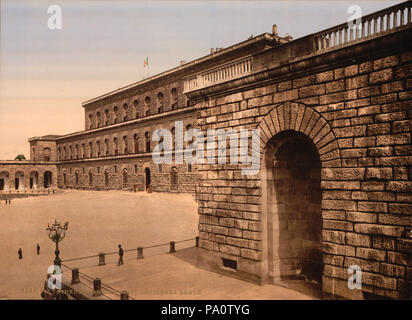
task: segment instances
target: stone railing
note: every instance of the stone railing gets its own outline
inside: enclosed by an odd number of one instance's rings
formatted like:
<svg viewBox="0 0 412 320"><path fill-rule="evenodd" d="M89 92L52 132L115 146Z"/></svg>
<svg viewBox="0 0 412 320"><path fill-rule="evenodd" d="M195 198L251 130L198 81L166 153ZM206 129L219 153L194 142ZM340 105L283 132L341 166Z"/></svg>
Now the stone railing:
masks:
<svg viewBox="0 0 412 320"><path fill-rule="evenodd" d="M118 251L113 252L103 253L87 256L62 260L61 267L63 267L71 272L71 278L64 272L62 272L63 277L62 282L62 289L58 290L52 290L48 288L49 274L47 276L41 296L44 300L60 299L64 300L68 299L87 300L111 300L115 299L128 300L137 300L129 295L128 291L121 291L106 284L99 278L93 278L83 273L76 267L71 267L64 263L95 258L99 258L96 260L97 266L106 266L106 257L109 255L117 255ZM171 241L167 243L160 244L123 250L124 253L133 252L137 253L136 259L144 259L144 249L152 249L167 246L169 247L169 253L176 253L176 244L195 240L195 246L199 248L199 237L198 237L177 241Z"/></svg>
<svg viewBox="0 0 412 320"><path fill-rule="evenodd" d="M411 24L411 1L407 1L402 3L360 18L360 23L356 24L356 20L333 27L315 34L315 43L317 51L321 51L352 44L353 42L366 40L370 38L380 36L389 32L403 28Z"/></svg>
<svg viewBox="0 0 412 320"><path fill-rule="evenodd" d="M37 188L35 189L8 189L0 190L0 195L4 194L7 195L11 194L15 195L22 194L24 195L25 194L29 195L34 194L55 194L56 192L57 191L53 188Z"/></svg>
<svg viewBox="0 0 412 320"><path fill-rule="evenodd" d="M252 57L248 57L240 60L234 61L230 63L217 67L189 77L185 79L184 84L184 93L200 89L220 83L242 77L251 73L252 71Z"/></svg>

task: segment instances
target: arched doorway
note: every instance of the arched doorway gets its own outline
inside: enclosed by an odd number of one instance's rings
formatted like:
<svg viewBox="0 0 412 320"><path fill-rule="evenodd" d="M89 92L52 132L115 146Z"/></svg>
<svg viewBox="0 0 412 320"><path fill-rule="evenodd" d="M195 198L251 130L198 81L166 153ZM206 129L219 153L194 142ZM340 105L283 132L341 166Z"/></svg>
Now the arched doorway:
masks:
<svg viewBox="0 0 412 320"><path fill-rule="evenodd" d="M178 190L178 172L176 167L172 167L170 172L171 190L175 191Z"/></svg>
<svg viewBox="0 0 412 320"><path fill-rule="evenodd" d="M75 175L75 185L78 186L79 184L79 174L76 170Z"/></svg>
<svg viewBox="0 0 412 320"><path fill-rule="evenodd" d="M44 188L48 188L52 186L52 172L48 171L45 171L44 174Z"/></svg>
<svg viewBox="0 0 412 320"><path fill-rule="evenodd" d="M20 171L17 171L15 174L15 189L18 190L24 190L25 187L24 182L24 172Z"/></svg>
<svg viewBox="0 0 412 320"><path fill-rule="evenodd" d="M123 186L124 188L127 187L128 181L128 172L126 168L124 169L123 170L122 176L123 178Z"/></svg>
<svg viewBox="0 0 412 320"><path fill-rule="evenodd" d="M92 186L93 184L93 174L91 170L90 170L88 174L89 184L89 186Z"/></svg>
<svg viewBox="0 0 412 320"><path fill-rule="evenodd" d="M0 172L0 191L3 190L8 190L9 188L9 173L7 171L4 171Z"/></svg>
<svg viewBox="0 0 412 320"><path fill-rule="evenodd" d="M317 150L310 139L305 135L292 130L279 133L269 141L265 155L265 165L267 201L267 240L268 278L273 283L282 283L296 289L305 291L309 290L313 295L321 291L321 283L323 267L321 242L322 238L321 193L320 185L321 175L321 163Z"/></svg>
<svg viewBox="0 0 412 320"><path fill-rule="evenodd" d="M108 187L109 185L109 174L108 170L105 170L104 173L104 177L105 187Z"/></svg>
<svg viewBox="0 0 412 320"><path fill-rule="evenodd" d="M146 190L148 189L151 184L151 175L150 170L147 166L145 169L145 184Z"/></svg>
<svg viewBox="0 0 412 320"><path fill-rule="evenodd" d="M34 171L30 172L30 189L37 189L39 183L38 180L38 173L37 171Z"/></svg>

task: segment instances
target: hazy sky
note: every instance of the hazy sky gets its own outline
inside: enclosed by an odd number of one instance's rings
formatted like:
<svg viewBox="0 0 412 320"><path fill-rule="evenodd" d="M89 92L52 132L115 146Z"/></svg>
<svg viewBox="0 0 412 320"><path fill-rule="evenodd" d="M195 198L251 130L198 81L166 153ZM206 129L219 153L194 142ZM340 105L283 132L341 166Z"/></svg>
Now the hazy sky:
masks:
<svg viewBox="0 0 412 320"><path fill-rule="evenodd" d="M208 54L211 47L226 47L271 30L273 23L277 24L280 35L290 34L294 39L345 22L350 15L347 11L349 6L355 4L360 6L364 15L403 1L171 1L91 1L59 0L47 1L1 0L0 103L0 159L11 159L21 152L29 158L29 146L27 142L28 137L50 134L64 134L85 129L82 102L131 83L141 80L146 73L143 64L144 57L149 56L150 76L179 65L180 60L192 60ZM48 17L47 8L55 3L62 8L62 30L50 30L47 26Z"/></svg>

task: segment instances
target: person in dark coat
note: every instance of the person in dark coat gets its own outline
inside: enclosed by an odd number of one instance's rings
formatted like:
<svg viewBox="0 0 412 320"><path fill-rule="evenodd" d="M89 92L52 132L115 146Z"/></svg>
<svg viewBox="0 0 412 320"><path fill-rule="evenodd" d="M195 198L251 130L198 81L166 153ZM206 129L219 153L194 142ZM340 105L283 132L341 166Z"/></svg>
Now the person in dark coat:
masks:
<svg viewBox="0 0 412 320"><path fill-rule="evenodd" d="M19 259L22 259L23 258L22 254L22 250L23 249L19 248L18 253Z"/></svg>
<svg viewBox="0 0 412 320"><path fill-rule="evenodd" d="M37 242L36 248L37 252L37 255L41 254L40 253L40 246Z"/></svg>
<svg viewBox="0 0 412 320"><path fill-rule="evenodd" d="M119 255L118 266L122 265L123 263L124 265L123 260L123 250L120 244L118 245L119 249L118 253Z"/></svg>

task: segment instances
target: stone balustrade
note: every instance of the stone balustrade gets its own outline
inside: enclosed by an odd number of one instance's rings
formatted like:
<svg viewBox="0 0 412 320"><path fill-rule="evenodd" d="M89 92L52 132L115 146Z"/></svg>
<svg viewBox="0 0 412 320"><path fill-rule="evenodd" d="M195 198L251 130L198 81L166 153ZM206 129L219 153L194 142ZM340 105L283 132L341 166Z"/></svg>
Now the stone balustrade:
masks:
<svg viewBox="0 0 412 320"><path fill-rule="evenodd" d="M247 57L240 60L235 61L203 72L189 77L184 81L184 93L200 89L216 84L242 77L251 73L252 71L252 57Z"/></svg>
<svg viewBox="0 0 412 320"><path fill-rule="evenodd" d="M322 51L338 47L349 45L355 42L369 39L373 37L381 36L395 30L405 27L411 23L411 2L408 1L360 18L358 22L356 20L338 25L315 34L316 51Z"/></svg>

